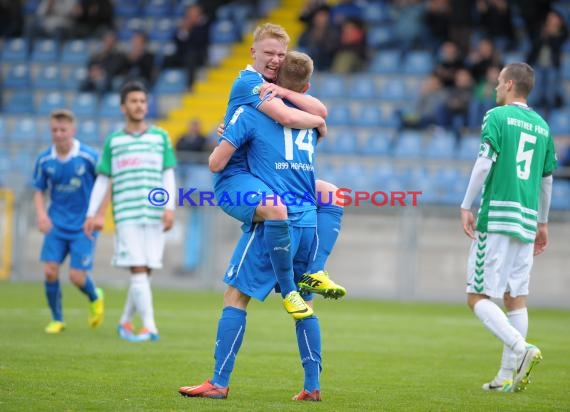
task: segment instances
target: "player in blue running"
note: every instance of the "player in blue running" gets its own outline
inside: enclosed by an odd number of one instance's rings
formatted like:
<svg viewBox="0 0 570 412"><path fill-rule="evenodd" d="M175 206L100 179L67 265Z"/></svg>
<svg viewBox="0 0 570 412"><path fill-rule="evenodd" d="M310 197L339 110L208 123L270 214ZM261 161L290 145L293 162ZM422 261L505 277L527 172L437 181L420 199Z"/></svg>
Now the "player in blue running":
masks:
<svg viewBox="0 0 570 412"><path fill-rule="evenodd" d="M216 170L223 169L231 158L231 152L246 148L247 161L253 176L264 178L269 191L264 194L262 204L274 201L273 193L279 193L288 210L290 242L282 247L291 251L296 281L306 271L314 253L317 225L314 167L314 152L318 134L314 130L285 128L249 105L238 107L224 132L217 150L210 156L210 167ZM277 281L270 261L271 251L267 250L265 240L269 223L254 223L250 231L244 232L236 247L224 280L228 287L224 296L224 307L218 327L215 354L215 365L213 378L200 385L180 388L179 392L184 396L193 397L226 398L229 390L229 381L237 354L242 342L246 324L246 309L251 297L263 301L276 286ZM297 400L320 400L321 343L319 322L309 305L309 311L302 313L291 313L296 320L296 329L299 351L305 373L304 390L293 398ZM284 74L293 75L291 87L303 91L312 72L312 60L304 53L288 52L285 65L295 70L281 72L280 77L290 78ZM303 297L312 307L312 295L306 293Z"/></svg>
<svg viewBox="0 0 570 412"><path fill-rule="evenodd" d="M51 133L53 145L39 155L35 163L34 178L34 201L39 229L45 236L40 258L44 267L46 296L52 315L52 320L45 329L46 333L55 334L65 330L62 307L62 296L59 278L59 269L65 258L70 254L70 266L69 275L71 282L87 296L90 302L89 326L96 328L102 323L104 314L104 299L102 290L96 287L91 277L86 273L92 269L95 238L89 239L82 230L91 193L95 179L95 167L98 155L94 149L74 139L75 127L75 119L73 113L68 110L61 109L53 111L50 118ZM44 192L49 192L51 203L46 213ZM100 215L104 213L106 203L98 210Z"/></svg>
<svg viewBox="0 0 570 412"><path fill-rule="evenodd" d="M253 64L241 71L232 88L224 121L227 126L237 108L242 105L249 105L261 111L285 127L304 129L318 128L321 135L326 134L326 126L323 118L327 112L325 106L318 100L308 95L267 83L275 80L286 54L289 37L281 26L267 23L255 29L252 51ZM287 244L287 208L280 202L261 203L261 194L268 191L267 185L261 180L251 175L246 161L245 148L239 148L232 156L225 168L214 176L214 189L217 199L228 198L228 202L218 202L225 212L244 223L244 230L248 230L253 221L267 221L271 232L267 234L268 247L271 252L278 244L277 237ZM332 281L324 270L325 264L335 244L340 231L343 209L334 198L329 201L325 200L327 192L333 198L337 189L333 184L318 180L316 185L325 202L318 207L318 228L317 232L318 246L315 258L308 270L308 274L301 279L300 285L304 290L321 294L326 297L337 298L346 295L346 290ZM291 282L290 271L290 258L272 256L283 298L297 287ZM244 192L258 193L257 197L249 197L247 204L235 200ZM287 106L277 95L284 97L299 109Z"/></svg>

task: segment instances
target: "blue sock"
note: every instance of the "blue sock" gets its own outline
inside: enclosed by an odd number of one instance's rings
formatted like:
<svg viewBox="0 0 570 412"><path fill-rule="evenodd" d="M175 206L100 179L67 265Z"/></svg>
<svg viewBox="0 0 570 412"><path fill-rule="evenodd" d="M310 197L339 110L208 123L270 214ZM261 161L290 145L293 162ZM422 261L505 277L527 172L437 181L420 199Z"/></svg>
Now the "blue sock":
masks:
<svg viewBox="0 0 570 412"><path fill-rule="evenodd" d="M62 298L59 280L54 281L56 282L51 282L45 281L45 290L47 299L52 315L52 319L56 321L63 321L62 304Z"/></svg>
<svg viewBox="0 0 570 412"><path fill-rule="evenodd" d="M322 369L321 364L321 340L319 320L315 315L309 317L296 322L296 332L299 351L304 371L304 388L308 393L320 388L320 373Z"/></svg>
<svg viewBox="0 0 570 412"><path fill-rule="evenodd" d="M328 258L331 254L340 232L342 220L344 212L344 208L336 205L319 205L317 211L317 236L318 242L314 260L311 263L309 269L309 273L314 273L325 269Z"/></svg>
<svg viewBox="0 0 570 412"><path fill-rule="evenodd" d="M291 239L289 229L289 220L266 220L264 223L264 232L265 244L269 252L270 259L279 285L282 297L284 297L292 291L297 290L294 280L292 255L291 254Z"/></svg>
<svg viewBox="0 0 570 412"><path fill-rule="evenodd" d="M91 302L96 301L98 297L95 286L91 277L92 276L86 275L85 280L83 287L79 287L80 291L87 295L90 301Z"/></svg>
<svg viewBox="0 0 570 412"><path fill-rule="evenodd" d="M215 358L215 365L214 374L211 383L220 387L228 387L231 373L232 373L236 357L242 343L246 325L246 311L235 307L228 306L223 309L218 325L214 358Z"/></svg>

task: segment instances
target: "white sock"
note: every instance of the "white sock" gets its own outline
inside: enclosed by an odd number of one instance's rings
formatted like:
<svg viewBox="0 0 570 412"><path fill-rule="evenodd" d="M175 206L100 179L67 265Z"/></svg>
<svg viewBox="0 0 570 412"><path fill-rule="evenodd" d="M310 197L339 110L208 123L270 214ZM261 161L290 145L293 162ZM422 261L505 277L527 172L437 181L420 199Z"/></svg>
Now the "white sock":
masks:
<svg viewBox="0 0 570 412"><path fill-rule="evenodd" d="M510 324L506 314L501 310L502 309L489 299L482 299L475 304L474 309L475 315L481 320L488 330L489 330L507 346L518 356L522 355L526 349L526 343L524 337ZM512 367L514 368L514 363Z"/></svg>
<svg viewBox="0 0 570 412"><path fill-rule="evenodd" d="M142 319L143 327L153 333L157 333L157 329L154 318L154 314L152 298L152 294L149 277L147 273L138 273L131 276L131 284L133 291L133 298L136 309Z"/></svg>
<svg viewBox="0 0 570 412"><path fill-rule="evenodd" d="M497 375L499 381L512 378L515 367L517 358L514 352L508 346L504 345L501 363L501 368ZM513 311L507 312L507 316L512 326L520 333L522 337L526 339L528 328L528 312L526 306L525 308L519 309Z"/></svg>
<svg viewBox="0 0 570 412"><path fill-rule="evenodd" d="M136 312L136 308L134 298L134 290L132 278L127 292L127 297L125 303L124 309L120 320L120 324L128 323L132 323L132 319Z"/></svg>

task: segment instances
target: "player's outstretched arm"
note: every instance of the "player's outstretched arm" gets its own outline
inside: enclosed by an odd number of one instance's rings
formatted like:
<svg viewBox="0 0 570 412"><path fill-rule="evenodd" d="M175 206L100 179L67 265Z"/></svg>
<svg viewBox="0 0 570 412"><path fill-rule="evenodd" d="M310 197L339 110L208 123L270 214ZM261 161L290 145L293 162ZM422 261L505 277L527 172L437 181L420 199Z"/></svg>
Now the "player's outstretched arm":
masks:
<svg viewBox="0 0 570 412"><path fill-rule="evenodd" d="M301 93L285 88L273 83L264 83L260 90L260 99L269 101L275 97L280 97L289 101L301 110L326 119L328 112L326 106L318 99L312 96Z"/></svg>
<svg viewBox="0 0 570 412"><path fill-rule="evenodd" d="M46 211L44 199L44 195L42 191L36 190L34 194L34 203L36 212L38 229L44 234L50 231L52 227L52 223Z"/></svg>
<svg viewBox="0 0 570 412"><path fill-rule="evenodd" d="M262 102L258 109L282 125L286 127L298 129L309 129L318 128L324 125L325 121L323 118L295 108L289 107L280 99L274 99Z"/></svg>
<svg viewBox="0 0 570 412"><path fill-rule="evenodd" d="M217 173L223 170L229 161L231 157L236 150L236 148L226 140L224 139L216 146L212 152L209 157L209 168L213 173Z"/></svg>

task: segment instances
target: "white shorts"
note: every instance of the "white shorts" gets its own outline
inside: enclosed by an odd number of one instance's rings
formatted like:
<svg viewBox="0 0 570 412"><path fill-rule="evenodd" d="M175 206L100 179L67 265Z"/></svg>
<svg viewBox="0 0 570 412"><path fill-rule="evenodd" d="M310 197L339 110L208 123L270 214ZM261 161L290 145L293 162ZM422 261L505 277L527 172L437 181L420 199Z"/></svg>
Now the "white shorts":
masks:
<svg viewBox="0 0 570 412"><path fill-rule="evenodd" d="M508 292L513 297L529 295L529 288L530 272L532 267L534 243L524 243L513 237L495 233L483 233L475 232L476 238L472 243L467 266L467 293L483 294L493 298L503 298L504 293Z"/></svg>
<svg viewBox="0 0 570 412"><path fill-rule="evenodd" d="M165 241L165 237L162 223L150 224L131 224L128 223L116 226L115 247L115 251L112 262L114 266L121 267L144 266L153 269L158 269L162 268L162 260Z"/></svg>

